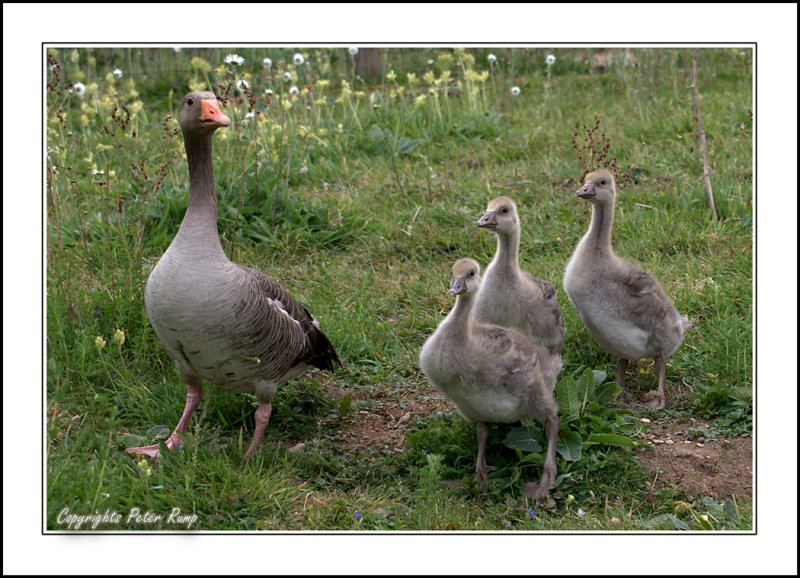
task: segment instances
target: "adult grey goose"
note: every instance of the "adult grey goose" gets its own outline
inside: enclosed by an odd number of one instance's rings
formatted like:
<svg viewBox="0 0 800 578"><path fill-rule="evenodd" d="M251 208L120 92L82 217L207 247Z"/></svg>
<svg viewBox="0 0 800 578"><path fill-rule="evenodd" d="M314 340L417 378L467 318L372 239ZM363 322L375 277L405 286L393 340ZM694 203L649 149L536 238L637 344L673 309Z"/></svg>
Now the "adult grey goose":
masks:
<svg viewBox="0 0 800 578"><path fill-rule="evenodd" d="M477 425L478 454L476 464L476 478L482 488L486 487L489 468L485 459L489 422L511 423L531 417L543 423L548 444L541 480L523 485L524 495L538 499L546 496L555 479L557 471L555 448L559 430L558 411L554 396L555 381L562 364L561 358L533 342L516 329L476 322L472 316L475 299L480 289L480 266L473 259L460 259L453 267L449 294L456 297L455 306L424 344L420 354L420 367L433 385L449 397L461 415Z"/></svg>
<svg viewBox="0 0 800 578"><path fill-rule="evenodd" d="M546 348L553 354L561 354L564 345L565 325L557 300L555 287L548 282L538 279L526 271L520 269L519 262L520 240L520 223L516 205L510 197L501 196L489 202L486 210L475 224L479 227L493 230L497 237L497 251L482 280L480 294L475 305L475 319L480 322L516 328L536 343Z"/></svg>
<svg viewBox="0 0 800 578"><path fill-rule="evenodd" d="M174 239L149 276L144 293L147 314L153 328L188 387L185 406L179 423L165 445L171 450L181 445L179 434L186 432L192 415L202 397L202 380L208 380L225 389L236 392L255 392L259 402L255 415L255 433L244 458L252 457L261 440L271 414L273 397L280 383L299 374L310 365L329 370L341 363L332 345L313 316L276 281L256 270L233 263L225 256L218 236L215 189L212 164L212 135L218 128L229 126L230 120L221 111L215 95L210 92L192 92L181 101L180 123L189 167L189 202L183 221ZM159 457L159 445L127 448L126 452Z"/></svg>
<svg viewBox="0 0 800 578"><path fill-rule="evenodd" d="M598 170L587 175L584 184L574 195L592 204L592 217L589 229L577 246L567 266L564 277L564 288L591 335L602 349L618 358L617 377L619 385L624 390L628 360L653 357L658 373L658 390L654 393L650 391L648 407L659 409L666 407L664 392L666 361L678 347L691 324L688 318L680 314L655 278L637 266L617 256L613 251L611 240L616 193L614 176L608 170Z"/></svg>

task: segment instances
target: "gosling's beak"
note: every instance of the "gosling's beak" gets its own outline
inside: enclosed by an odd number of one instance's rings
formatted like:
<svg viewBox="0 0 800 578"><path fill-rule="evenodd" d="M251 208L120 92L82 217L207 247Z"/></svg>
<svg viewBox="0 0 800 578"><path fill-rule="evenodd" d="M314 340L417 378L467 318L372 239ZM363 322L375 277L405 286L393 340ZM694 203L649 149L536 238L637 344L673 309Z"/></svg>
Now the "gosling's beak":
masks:
<svg viewBox="0 0 800 578"><path fill-rule="evenodd" d="M586 182L577 192L576 190L575 196L585 199L589 199L596 196L594 189L594 184L591 182Z"/></svg>
<svg viewBox="0 0 800 578"><path fill-rule="evenodd" d="M451 281L450 289L448 291L448 295L452 296L456 296L463 293L467 292L466 279L463 277L453 277Z"/></svg>
<svg viewBox="0 0 800 578"><path fill-rule="evenodd" d="M496 228L498 223L497 220L496 212L487 210L475 223L476 227L483 228L485 227L490 228Z"/></svg>
<svg viewBox="0 0 800 578"><path fill-rule="evenodd" d="M201 114L198 120L202 121L205 126L211 126L215 128L230 126L230 119L222 113L216 100L202 100L201 105Z"/></svg>

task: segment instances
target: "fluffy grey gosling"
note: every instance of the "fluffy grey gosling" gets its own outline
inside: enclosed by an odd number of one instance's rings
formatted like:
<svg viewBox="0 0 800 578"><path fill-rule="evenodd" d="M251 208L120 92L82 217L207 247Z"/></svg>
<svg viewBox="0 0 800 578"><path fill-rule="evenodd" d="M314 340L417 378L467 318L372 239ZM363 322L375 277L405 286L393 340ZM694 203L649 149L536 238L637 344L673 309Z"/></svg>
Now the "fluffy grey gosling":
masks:
<svg viewBox="0 0 800 578"><path fill-rule="evenodd" d="M556 297L556 290L552 284L534 277L519 267L520 226L517 208L512 199L502 196L491 201L483 214L475 224L479 227L493 230L497 237L497 250L494 258L488 267L481 284L481 291L475 306L475 319L480 322L516 328L536 343L544 347L554 354L560 354L563 348L565 333L564 321Z"/></svg>
<svg viewBox="0 0 800 578"><path fill-rule="evenodd" d="M486 488L489 469L486 462L488 422L511 423L530 417L544 423L548 444L543 474L539 482L526 483L523 489L525 496L539 498L546 496L556 477L555 445L559 430L558 411L554 396L555 381L562 364L561 359L534 343L516 329L475 322L471 315L475 299L480 287L480 266L473 259L460 259L453 267L449 295L456 296L455 306L424 345L420 355L420 366L433 385L447 394L463 417L477 424L478 450L476 468L476 478L482 488Z"/></svg>
<svg viewBox="0 0 800 578"><path fill-rule="evenodd" d="M153 329L174 362L188 389L184 411L177 426L165 445L170 450L181 445L180 433L185 433L202 395L202 380L209 380L232 392L255 392L260 403L255 415L255 434L244 458L252 457L261 440L271 413L273 397L280 383L299 374L309 365L328 370L340 363L335 350L310 313L275 280L257 271L231 262L224 253L218 236L216 205L212 160L212 135L218 128L229 126L230 120L221 111L212 92L192 92L181 101L180 120L189 167L189 199L187 211L176 236L149 276L144 293L146 310ZM142 447L127 448L126 452L158 458L159 444Z"/></svg>
<svg viewBox="0 0 800 578"><path fill-rule="evenodd" d="M565 290L591 335L604 350L618 358L617 377L620 387L625 390L625 373L628 361L648 357L653 358L658 372L658 390L649 394L648 408L661 409L665 407L664 389L666 361L678 347L691 324L687 317L680 315L655 278L638 267L615 255L611 243L611 239L616 191L614 177L608 170L598 170L587 175L584 184L574 195L592 203L592 216L589 230L579 243L566 268L564 279Z"/></svg>

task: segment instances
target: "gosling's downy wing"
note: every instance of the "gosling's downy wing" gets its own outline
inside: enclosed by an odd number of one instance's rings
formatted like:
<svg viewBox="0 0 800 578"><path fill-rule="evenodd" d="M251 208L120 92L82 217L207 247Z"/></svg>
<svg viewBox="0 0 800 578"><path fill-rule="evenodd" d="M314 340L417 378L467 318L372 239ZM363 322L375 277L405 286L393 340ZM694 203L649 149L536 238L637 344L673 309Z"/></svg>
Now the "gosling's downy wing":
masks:
<svg viewBox="0 0 800 578"><path fill-rule="evenodd" d="M342 365L333 346L309 311L275 280L257 270L241 266L237 266L245 281L249 302L245 305L251 317L248 321L250 335L254 337L269 335L272 341L271 352L293 355L295 364L304 363L313 365L321 369L332 369L335 364Z"/></svg>
<svg viewBox="0 0 800 578"><path fill-rule="evenodd" d="M550 300L554 298L556 293L555 287L550 283L546 281L538 279L526 271L522 270L521 273L526 280L532 285L538 288L544 300Z"/></svg>
<svg viewBox="0 0 800 578"><path fill-rule="evenodd" d="M620 278L621 286L625 292L626 316L638 327L645 330L652 331L660 327L667 315L674 307L655 277L633 265L627 263L628 269Z"/></svg>
<svg viewBox="0 0 800 578"><path fill-rule="evenodd" d="M537 364L536 348L526 337L519 332L498 326L488 325L482 327L479 333L480 337L478 343L481 349L481 356L494 360L499 375L512 375L524 370L529 369Z"/></svg>

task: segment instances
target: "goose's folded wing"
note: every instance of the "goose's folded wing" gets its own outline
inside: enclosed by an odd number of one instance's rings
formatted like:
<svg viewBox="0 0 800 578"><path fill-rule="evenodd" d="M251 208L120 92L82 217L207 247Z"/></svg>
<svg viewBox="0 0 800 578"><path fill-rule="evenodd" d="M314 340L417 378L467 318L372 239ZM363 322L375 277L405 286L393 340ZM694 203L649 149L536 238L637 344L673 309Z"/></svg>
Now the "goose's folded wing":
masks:
<svg viewBox="0 0 800 578"><path fill-rule="evenodd" d="M260 311L261 324L270 323L272 331L279 331L283 338L283 345L293 351L297 351L297 361L308 363L322 369L332 369L334 364L342 365L335 350L315 319L303 305L275 280L254 269L239 267L247 280L254 310Z"/></svg>

